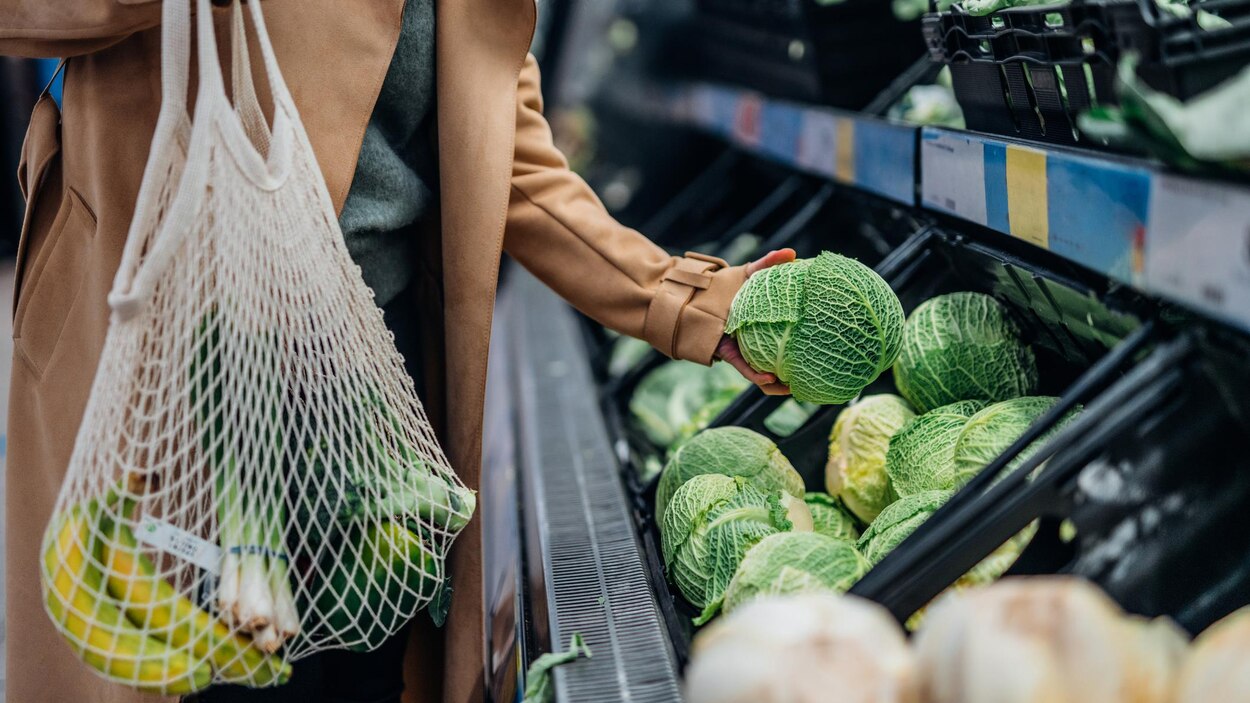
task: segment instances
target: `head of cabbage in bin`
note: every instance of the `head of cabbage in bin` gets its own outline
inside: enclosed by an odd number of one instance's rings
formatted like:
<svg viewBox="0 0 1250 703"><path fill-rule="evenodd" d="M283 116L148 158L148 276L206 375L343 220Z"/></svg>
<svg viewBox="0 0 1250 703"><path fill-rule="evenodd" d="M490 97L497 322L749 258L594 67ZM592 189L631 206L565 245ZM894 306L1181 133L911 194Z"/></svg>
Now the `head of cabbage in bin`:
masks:
<svg viewBox="0 0 1250 703"><path fill-rule="evenodd" d="M260 3L284 78L300 113L350 254L372 288L459 477L472 489L481 484L481 435L490 323L502 249L589 316L625 334L646 339L668 355L707 364L719 355L769 392L785 392L773 374L752 370L724 330L732 297L748 276L795 257L787 250L765 254L747 266L729 267L710 256L671 256L641 234L617 223L555 149L544 118L537 62L527 54L534 21L533 3L467 0L435 7L433 0L388 3L386 12L347 12L330 0ZM31 205L24 235L42 279L75 281L75 295L47 294L37 285L23 299L22 362L13 366L9 457L24 470L8 485L10 528L5 535L10 576L8 633L14 641L53 642L38 580L39 543L90 392L91 376L109 321L108 306L73 303L106 300L134 212L159 106L162 3L70 0L33 3L0 0L8 31L0 33L0 54L70 56L63 115L51 99L41 100L32 118L24 177ZM481 622L482 560L471 554L479 540L460 540L448 563L455 589L446 626L446 658L409 649L407 669L438 679L448 700L472 700L481 693L484 677L479 639L472 634ZM141 700L137 695L42 647L9 647L6 687L12 700ZM402 688L401 656L382 666L378 679ZM362 679L352 667L324 679L358 687ZM380 658L422 637L401 635L378 650ZM229 29L229 6L214 11L218 30Z"/></svg>

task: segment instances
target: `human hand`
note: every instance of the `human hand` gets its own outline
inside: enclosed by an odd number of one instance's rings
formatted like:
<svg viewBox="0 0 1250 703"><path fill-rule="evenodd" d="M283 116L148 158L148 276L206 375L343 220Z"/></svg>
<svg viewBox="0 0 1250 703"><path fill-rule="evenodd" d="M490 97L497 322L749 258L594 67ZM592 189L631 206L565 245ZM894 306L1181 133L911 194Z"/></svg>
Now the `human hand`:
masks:
<svg viewBox="0 0 1250 703"><path fill-rule="evenodd" d="M751 367L742 355L737 341L727 333L719 343L715 357L728 363L741 373L747 380L756 385L767 395L790 395L790 389L786 384L779 382L775 374L760 372ZM747 273L748 277L766 268L780 264L792 262L796 259L796 253L792 248L771 251L759 259L747 265Z"/></svg>

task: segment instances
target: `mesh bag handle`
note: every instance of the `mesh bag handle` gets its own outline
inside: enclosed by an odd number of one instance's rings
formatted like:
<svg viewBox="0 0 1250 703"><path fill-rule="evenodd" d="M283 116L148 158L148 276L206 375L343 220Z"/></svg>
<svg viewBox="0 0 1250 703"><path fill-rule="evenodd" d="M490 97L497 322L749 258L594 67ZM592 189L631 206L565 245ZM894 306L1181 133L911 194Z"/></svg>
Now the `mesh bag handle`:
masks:
<svg viewBox="0 0 1250 703"><path fill-rule="evenodd" d="M185 694L222 681L258 687L278 684L290 677L290 662L326 648L374 649L428 605L438 620L448 604L445 555L476 509L476 495L459 481L444 455L373 297L347 252L330 197L293 100L283 81L258 2L248 3L261 61L274 101L273 125L266 124L256 96L241 5L235 0L231 25L233 104L226 96L209 1L197 0L199 88L193 117L186 119L191 7L180 0L165 0L162 48L162 111L121 265L109 298L114 311L67 473L44 539L41 577L47 614L80 658L111 680L163 694Z"/></svg>

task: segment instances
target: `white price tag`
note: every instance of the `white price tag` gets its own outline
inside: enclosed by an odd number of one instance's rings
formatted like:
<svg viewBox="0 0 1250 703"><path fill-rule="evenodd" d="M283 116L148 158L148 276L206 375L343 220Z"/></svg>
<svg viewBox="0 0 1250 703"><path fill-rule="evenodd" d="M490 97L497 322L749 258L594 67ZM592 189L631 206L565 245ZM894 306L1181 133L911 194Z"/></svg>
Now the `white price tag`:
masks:
<svg viewBox="0 0 1250 703"><path fill-rule="evenodd" d="M831 114L815 110L803 110L797 149L797 165L814 173L832 178L835 172L838 138L838 119Z"/></svg>
<svg viewBox="0 0 1250 703"><path fill-rule="evenodd" d="M981 225L988 225L986 201L984 148L982 143L961 135L937 131L924 130L921 141L922 203L931 208L953 214Z"/></svg>
<svg viewBox="0 0 1250 703"><path fill-rule="evenodd" d="M1145 283L1150 290L1169 296L1234 323L1245 329L1250 329L1250 189L1174 176L1155 175L1152 179L1144 265Z"/></svg>
<svg viewBox="0 0 1250 703"><path fill-rule="evenodd" d="M140 542L178 557L197 566L214 575L219 574L221 558L221 550L218 546L167 522L146 515L141 518L136 531L136 537Z"/></svg>

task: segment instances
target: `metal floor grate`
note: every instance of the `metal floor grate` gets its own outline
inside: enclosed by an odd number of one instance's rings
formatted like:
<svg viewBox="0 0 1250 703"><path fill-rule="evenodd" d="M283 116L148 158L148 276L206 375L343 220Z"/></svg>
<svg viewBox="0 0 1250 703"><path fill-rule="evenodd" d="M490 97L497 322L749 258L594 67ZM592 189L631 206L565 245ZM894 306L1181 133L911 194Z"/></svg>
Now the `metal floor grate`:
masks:
<svg viewBox="0 0 1250 703"><path fill-rule="evenodd" d="M556 699L569 703L625 701L644 703L681 701L674 654L649 583L643 558L604 423L572 310L530 276L515 268L510 273L509 328L515 333L512 351L523 481L530 482L536 505L529 505L539 526L541 554L527 557L543 559L553 649L564 650L574 632L582 633L593 652L593 658L555 669Z"/></svg>

